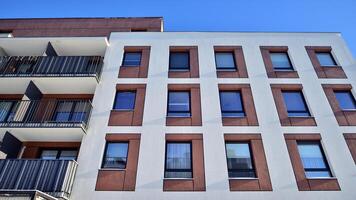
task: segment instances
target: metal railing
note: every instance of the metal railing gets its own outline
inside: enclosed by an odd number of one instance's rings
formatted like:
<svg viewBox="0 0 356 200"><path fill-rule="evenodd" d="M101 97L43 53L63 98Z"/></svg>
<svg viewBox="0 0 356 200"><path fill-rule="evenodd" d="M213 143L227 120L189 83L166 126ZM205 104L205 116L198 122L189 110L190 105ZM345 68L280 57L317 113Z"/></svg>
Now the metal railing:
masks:
<svg viewBox="0 0 356 200"><path fill-rule="evenodd" d="M52 160L30 159L4 159L0 161L0 191L10 191L38 190L45 193L55 197L65 199L69 199L71 193L75 175L77 167L77 162L73 160Z"/></svg>
<svg viewBox="0 0 356 200"><path fill-rule="evenodd" d="M0 102L0 127L32 127L30 128L41 127L39 128L48 127L65 128L80 127L86 130L89 121L89 117L91 113L92 106L90 100L4 100Z"/></svg>
<svg viewBox="0 0 356 200"><path fill-rule="evenodd" d="M43 77L80 77L95 76L99 80L101 74L103 62L103 57L99 56L0 56L0 77L30 77L34 76Z"/></svg>

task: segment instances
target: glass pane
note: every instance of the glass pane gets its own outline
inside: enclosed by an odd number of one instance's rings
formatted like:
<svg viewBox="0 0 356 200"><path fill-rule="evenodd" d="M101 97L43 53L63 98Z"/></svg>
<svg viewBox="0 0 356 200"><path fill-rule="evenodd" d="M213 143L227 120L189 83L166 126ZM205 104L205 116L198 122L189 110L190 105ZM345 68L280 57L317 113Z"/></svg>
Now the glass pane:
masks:
<svg viewBox="0 0 356 200"><path fill-rule="evenodd" d="M332 53L326 52L322 53L316 53L318 59L321 66L335 66L336 64L331 54Z"/></svg>
<svg viewBox="0 0 356 200"><path fill-rule="evenodd" d="M324 157L321 149L319 143L298 143L298 149L302 162L304 168L306 172L306 176L309 177L330 177L330 171L329 171Z"/></svg>
<svg viewBox="0 0 356 200"><path fill-rule="evenodd" d="M287 108L288 116L310 116L310 114L304 100L303 94L301 92L297 91L293 92L282 92L284 99L285 104Z"/></svg>
<svg viewBox="0 0 356 200"><path fill-rule="evenodd" d="M339 91L334 93L342 110L355 109L356 109L356 103L354 98L351 92L349 91Z"/></svg>
<svg viewBox="0 0 356 200"><path fill-rule="evenodd" d="M57 158L58 151L56 150L43 150L41 154L41 158L40 156L41 159L49 160L53 160Z"/></svg>
<svg viewBox="0 0 356 200"><path fill-rule="evenodd" d="M220 92L220 99L222 114L223 117L241 117L245 116L243 109L242 102L241 93L239 92Z"/></svg>
<svg viewBox="0 0 356 200"><path fill-rule="evenodd" d="M73 102L65 102L63 101L58 103L56 111L55 120L57 122L68 122L70 117L70 114L72 110Z"/></svg>
<svg viewBox="0 0 356 200"><path fill-rule="evenodd" d="M189 52L182 52L178 53L170 53L170 64L169 68L172 69L178 69L189 70Z"/></svg>
<svg viewBox="0 0 356 200"><path fill-rule="evenodd" d="M126 110L130 110L134 109L135 101L136 92L117 92L116 95L114 107L114 109L120 110L121 109Z"/></svg>
<svg viewBox="0 0 356 200"><path fill-rule="evenodd" d="M78 152L77 150L62 150L60 153L59 159L66 160L76 160Z"/></svg>
<svg viewBox="0 0 356 200"><path fill-rule="evenodd" d="M167 143L166 162L166 168L165 177L168 178L190 178L192 177L191 162L191 144L189 143Z"/></svg>
<svg viewBox="0 0 356 200"><path fill-rule="evenodd" d="M190 116L190 97L189 92L169 92L168 95L169 102L168 103L168 116Z"/></svg>
<svg viewBox="0 0 356 200"><path fill-rule="evenodd" d="M13 102L9 102L3 101L1 102L0 103L0 122L6 122L12 106Z"/></svg>
<svg viewBox="0 0 356 200"><path fill-rule="evenodd" d="M253 168L250 150L249 144L247 143L226 143L227 162L229 173L229 177L255 177L255 173Z"/></svg>
<svg viewBox="0 0 356 200"><path fill-rule="evenodd" d="M32 64L30 63L23 63L19 65L17 69L17 73L21 74L25 74L31 71Z"/></svg>
<svg viewBox="0 0 356 200"><path fill-rule="evenodd" d="M75 104L74 110L71 121L77 122L81 122L85 120L88 107L87 102L83 102L79 101Z"/></svg>
<svg viewBox="0 0 356 200"><path fill-rule="evenodd" d="M305 174L307 178L316 178L327 177L331 177L331 175L329 171L305 171Z"/></svg>
<svg viewBox="0 0 356 200"><path fill-rule="evenodd" d="M104 160L103 164L103 168L112 168L125 169L126 167L127 157L128 147L128 143L107 143L107 145Z"/></svg>
<svg viewBox="0 0 356 200"><path fill-rule="evenodd" d="M235 66L234 57L232 52L228 53L215 53L216 65L217 68L226 69L233 69L237 68Z"/></svg>
<svg viewBox="0 0 356 200"><path fill-rule="evenodd" d="M141 60L141 52L131 52L129 53L125 53L124 58L123 66L140 66Z"/></svg>
<svg viewBox="0 0 356 200"><path fill-rule="evenodd" d="M270 53L271 58L274 69L287 70L291 70L293 69L291 64L287 53L283 52L281 53Z"/></svg>

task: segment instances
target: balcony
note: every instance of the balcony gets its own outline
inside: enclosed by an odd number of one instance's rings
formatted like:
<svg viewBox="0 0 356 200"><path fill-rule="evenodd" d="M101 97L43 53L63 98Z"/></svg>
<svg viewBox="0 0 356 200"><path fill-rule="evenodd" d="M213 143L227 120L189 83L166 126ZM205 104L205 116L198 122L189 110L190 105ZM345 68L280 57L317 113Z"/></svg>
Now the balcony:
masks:
<svg viewBox="0 0 356 200"><path fill-rule="evenodd" d="M103 63L103 57L99 56L2 56L0 59L0 77L94 77L99 80Z"/></svg>
<svg viewBox="0 0 356 200"><path fill-rule="evenodd" d="M55 160L25 159L5 159L0 161L0 193L16 194L17 191L20 194L25 191L34 190L40 191L57 198L64 199L69 199L73 184L77 166L77 162L73 160Z"/></svg>
<svg viewBox="0 0 356 200"><path fill-rule="evenodd" d="M103 58L105 54L108 43L106 37L94 37L88 38L78 37L68 38L0 38L0 85L8 85L8 87L0 87L0 94L23 94L31 81L34 82L43 93L66 94L90 94L94 93L102 72L103 64Z"/></svg>
<svg viewBox="0 0 356 200"><path fill-rule="evenodd" d="M80 141L87 128L92 107L90 100L10 100L5 100L0 102L0 130L3 135L7 131L8 131L21 140L28 141L34 140L39 141L50 141L54 140L63 141L71 141L73 140Z"/></svg>

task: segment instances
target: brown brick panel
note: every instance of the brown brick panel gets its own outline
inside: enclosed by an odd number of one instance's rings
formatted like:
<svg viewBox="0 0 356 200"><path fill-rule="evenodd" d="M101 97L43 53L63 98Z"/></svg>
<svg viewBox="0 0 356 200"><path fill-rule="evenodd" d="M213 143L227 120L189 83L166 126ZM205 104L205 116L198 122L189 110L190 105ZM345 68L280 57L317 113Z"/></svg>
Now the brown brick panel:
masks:
<svg viewBox="0 0 356 200"><path fill-rule="evenodd" d="M190 71L169 71L168 73L168 77L171 78L199 78L199 66L198 51L198 47L196 46L170 46L170 52L189 52Z"/></svg>
<svg viewBox="0 0 356 200"><path fill-rule="evenodd" d="M141 61L140 66L135 67L131 66L120 66L119 74L118 77L121 78L147 78L149 65L150 49L150 47L148 46L125 46L124 48L124 52L141 52Z"/></svg>
<svg viewBox="0 0 356 200"><path fill-rule="evenodd" d="M129 142L128 153L127 160L126 169L121 170L109 169L99 169L97 179L95 191L135 191L136 180L139 151L140 141L140 134L107 134L105 138L107 142Z"/></svg>
<svg viewBox="0 0 356 200"><path fill-rule="evenodd" d="M190 91L191 100L190 98L191 106L191 117L166 117L166 125L169 126L200 126L202 125L201 106L200 88L199 84L168 84L168 91Z"/></svg>
<svg viewBox="0 0 356 200"><path fill-rule="evenodd" d="M194 180L187 180L169 179L165 179L163 183L163 190L166 191L194 191Z"/></svg>
<svg viewBox="0 0 356 200"><path fill-rule="evenodd" d="M347 144L353 159L356 165L356 134L354 133L346 133L348 134L344 134L344 138L345 138Z"/></svg>
<svg viewBox="0 0 356 200"><path fill-rule="evenodd" d="M163 188L164 191L206 191L205 180L204 158L203 139L203 134L166 134L166 141L171 142L169 141L179 142L184 141L192 143L192 159L193 179L164 179Z"/></svg>
<svg viewBox="0 0 356 200"><path fill-rule="evenodd" d="M0 19L0 31L12 31L13 37L74 37L78 36L82 37L93 36L103 36L108 37L111 32L127 32L133 30L145 30L153 32L160 32L162 27L162 18L45 18L37 19L34 18L30 19Z"/></svg>
<svg viewBox="0 0 356 200"><path fill-rule="evenodd" d="M320 134L284 134L285 139L291 162L299 191L317 191L340 190L340 187L336 178L314 179L310 179L306 178L304 168L299 154L297 145L297 141L301 140L304 141L320 141L321 139Z"/></svg>
<svg viewBox="0 0 356 200"><path fill-rule="evenodd" d="M235 64L237 68L237 70L235 71L229 71L217 70L217 77L220 78L248 78L248 76L245 59L244 56L242 46L214 46L214 49L215 53L218 52L233 52L234 56Z"/></svg>
<svg viewBox="0 0 356 200"><path fill-rule="evenodd" d="M307 46L305 47L312 64L319 79L320 78L347 78L347 77L343 70L341 66L324 67L320 65L319 61L317 58L316 53L319 52L331 52L332 50L333 49L329 46Z"/></svg>
<svg viewBox="0 0 356 200"><path fill-rule="evenodd" d="M251 148L252 158L254 163L257 179L229 179L230 191L273 191L269 173L267 162L265 155L262 139L260 134L225 134L224 136L225 142L250 142Z"/></svg>
<svg viewBox="0 0 356 200"><path fill-rule="evenodd" d="M297 71L275 71L273 67L272 61L270 55L271 52L283 52L288 53L288 47L286 46L261 46L260 48L262 57L264 62L268 78L299 78Z"/></svg>
<svg viewBox="0 0 356 200"><path fill-rule="evenodd" d="M136 95L135 104L134 110L130 111L115 110L111 110L111 111L108 124L110 126L142 126L144 107L145 95L146 85L144 84L117 84L116 87L117 91L136 91Z"/></svg>
<svg viewBox="0 0 356 200"><path fill-rule="evenodd" d="M23 98L24 94L0 94L0 100L21 100Z"/></svg>
<svg viewBox="0 0 356 200"><path fill-rule="evenodd" d="M283 97L282 92L283 90L292 91L302 91L303 87L299 84L271 84L272 93L274 98L275 103L279 117L281 125L284 126L316 126L316 122L314 118L315 117L309 116L311 117L289 117L288 114L287 110Z"/></svg>
<svg viewBox="0 0 356 200"><path fill-rule="evenodd" d="M42 99L84 99L82 100L87 99L91 99L89 100L93 99L94 94L43 94L42 97Z"/></svg>
<svg viewBox="0 0 356 200"><path fill-rule="evenodd" d="M224 117L222 118L222 122L224 126L258 126L258 121L256 112L255 108L252 94L251 89L249 84L219 84L218 87L219 87L219 91L239 91L241 92L242 102L245 114L245 117Z"/></svg>
<svg viewBox="0 0 356 200"><path fill-rule="evenodd" d="M59 142L23 142L24 151L21 157L21 158L26 159L34 159L39 158L41 151L41 149L52 149L50 148L57 149L75 149L79 150L81 143L79 142L63 142L57 141Z"/></svg>
<svg viewBox="0 0 356 200"><path fill-rule="evenodd" d="M125 173L125 171L115 170L99 170L97 178L96 186L95 190L98 191L124 191Z"/></svg>
<svg viewBox="0 0 356 200"><path fill-rule="evenodd" d="M337 121L340 126L355 126L356 124L356 111L350 110L345 111L341 109L337 100L334 92L337 91L350 91L353 87L349 84L323 84L322 86L324 90L325 94L334 113L335 117Z"/></svg>

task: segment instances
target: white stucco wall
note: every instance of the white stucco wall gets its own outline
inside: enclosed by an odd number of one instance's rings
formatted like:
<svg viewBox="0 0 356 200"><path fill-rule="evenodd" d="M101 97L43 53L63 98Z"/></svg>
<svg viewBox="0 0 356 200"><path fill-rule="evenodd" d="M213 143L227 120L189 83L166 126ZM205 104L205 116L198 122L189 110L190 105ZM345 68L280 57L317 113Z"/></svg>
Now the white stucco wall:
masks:
<svg viewBox="0 0 356 200"><path fill-rule="evenodd" d="M264 199L268 200L285 199L293 200L306 199L347 199L352 200L356 199L356 168L343 137L342 133L356 133L356 127L339 127L321 86L322 83L336 83L351 84L356 87L356 70L352 56L339 33L183 33L165 32L163 33L113 33L106 54L102 78L96 90L93 102L94 107L89 129L83 140L78 160L79 166L73 190L72 199L78 200L87 199L121 199L125 200L142 199L220 199ZM273 188L273 192L229 192L223 133L261 133ZM165 133L203 133L206 186L206 192L163 192ZM322 144L333 173L338 179L342 191L326 191L302 192L298 191L294 174L283 135L285 133L320 133L322 137ZM104 148L106 133L141 133L141 141L135 192L102 192L95 191L95 186L98 170L101 164ZM200 83L203 127L165 127L167 83ZM259 127L222 127L218 91L218 83L250 83L259 122ZM270 83L303 83L304 92L309 108L317 123L318 127L281 127L270 87ZM143 127L107 127L108 120L115 96L115 87L117 83L147 83L144 112ZM242 45L244 53L249 78L235 78L217 79L216 74L213 45ZM198 46L199 55L200 79L168 79L168 70L169 48L172 45ZM300 77L299 79L268 79L259 46L288 46L291 60ZM151 46L148 75L147 79L122 79L116 78L122 61L123 49L126 46ZM349 79L318 79L304 46L332 46L336 60L343 68Z"/></svg>

